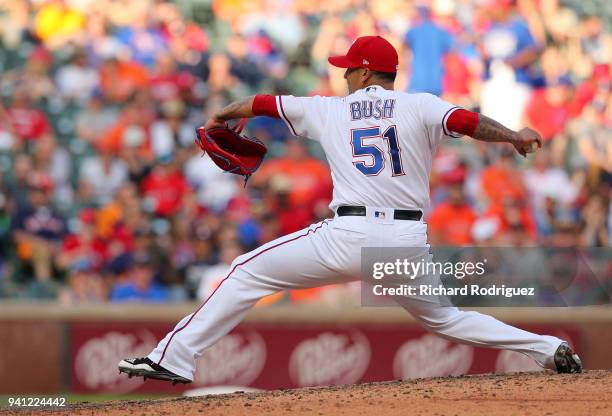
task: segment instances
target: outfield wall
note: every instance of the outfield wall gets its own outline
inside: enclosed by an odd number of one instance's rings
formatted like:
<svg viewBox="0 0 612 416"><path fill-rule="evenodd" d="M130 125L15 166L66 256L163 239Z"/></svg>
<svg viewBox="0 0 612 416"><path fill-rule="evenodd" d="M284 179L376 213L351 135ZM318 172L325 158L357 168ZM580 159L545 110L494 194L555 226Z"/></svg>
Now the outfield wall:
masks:
<svg viewBox="0 0 612 416"><path fill-rule="evenodd" d="M351 383L411 378L494 372L532 371L538 369L531 360L519 354L454 344L427 333L409 315L399 308L332 308L320 306L302 307L289 306L255 309L242 324L201 357L193 387L226 385L265 389ZM64 308L53 304L0 303L0 370L5 376L0 381L0 394L19 393L128 393L181 392L185 387L154 381L146 383L117 374L116 366L118 359L147 354L181 317L193 311L196 305L164 306L130 305L106 305ZM587 368L612 368L612 307L591 308L485 309L480 310L525 329L569 339L580 352Z"/></svg>

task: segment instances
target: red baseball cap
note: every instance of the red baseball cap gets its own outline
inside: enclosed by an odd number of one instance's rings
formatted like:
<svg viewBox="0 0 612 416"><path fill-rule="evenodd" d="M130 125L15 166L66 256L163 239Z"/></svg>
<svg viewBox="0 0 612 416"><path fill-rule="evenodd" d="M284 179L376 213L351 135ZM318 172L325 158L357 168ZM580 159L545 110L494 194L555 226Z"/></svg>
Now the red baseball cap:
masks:
<svg viewBox="0 0 612 416"><path fill-rule="evenodd" d="M385 39L380 36L364 36L356 39L349 49L345 56L333 56L328 58L328 61L331 65L342 68L367 68L371 70L383 72L397 72L398 66L398 54L394 47Z"/></svg>
<svg viewBox="0 0 612 416"><path fill-rule="evenodd" d="M31 189L40 190L44 192L52 191L53 187L53 181L51 177L45 173L35 172L29 177L28 182Z"/></svg>
<svg viewBox="0 0 612 416"><path fill-rule="evenodd" d="M79 219L82 223L87 224L92 224L95 222L96 218L96 213L94 209L88 208L84 208L81 212L79 216Z"/></svg>

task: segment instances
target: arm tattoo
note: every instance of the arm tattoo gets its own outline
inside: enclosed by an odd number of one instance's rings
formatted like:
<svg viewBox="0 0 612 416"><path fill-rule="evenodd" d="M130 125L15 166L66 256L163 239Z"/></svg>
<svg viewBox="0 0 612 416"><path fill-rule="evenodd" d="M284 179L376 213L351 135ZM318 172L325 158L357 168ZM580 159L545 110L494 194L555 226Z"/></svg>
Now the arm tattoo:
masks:
<svg viewBox="0 0 612 416"><path fill-rule="evenodd" d="M472 137L477 140L489 142L512 142L515 140L517 133L507 128L500 123L486 116L479 114L479 119L477 127Z"/></svg>
<svg viewBox="0 0 612 416"><path fill-rule="evenodd" d="M254 115L252 111L252 103L254 97L250 96L245 98L231 103L221 110L214 115L217 120L224 121L245 117L251 117Z"/></svg>

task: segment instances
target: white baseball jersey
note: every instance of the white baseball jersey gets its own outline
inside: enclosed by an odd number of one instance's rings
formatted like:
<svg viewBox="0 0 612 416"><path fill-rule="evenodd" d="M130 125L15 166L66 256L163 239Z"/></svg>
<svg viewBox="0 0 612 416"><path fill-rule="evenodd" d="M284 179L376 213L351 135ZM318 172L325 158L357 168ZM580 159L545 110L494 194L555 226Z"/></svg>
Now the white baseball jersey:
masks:
<svg viewBox="0 0 612 416"><path fill-rule="evenodd" d="M462 137L447 130L446 122L451 113L459 108L430 94L413 94L385 89L379 86L370 86L345 97L306 97L280 96L276 98L278 111L294 135L310 138L320 142L328 158L334 187L333 198L330 207L333 211L340 205L350 205L427 210L429 206L429 179L433 156L442 139L450 137Z"/></svg>
<svg viewBox="0 0 612 416"><path fill-rule="evenodd" d="M196 374L196 359L238 324L259 299L281 290L307 288L352 281L359 278L362 267L362 247L421 247L429 254L426 234L427 226L423 221L396 220L389 214L393 208L417 208L425 210L429 204L429 176L433 155L437 145L446 136L453 137L446 127L446 120L456 107L428 94L409 94L386 90L378 86L371 86L344 98L302 97L283 96L276 99L278 111L294 134L321 141L331 166L334 188L333 209L342 204L361 205L378 209L365 216L336 216L274 240L234 259L224 279L195 312L185 317L159 343L147 357L167 370L193 381ZM471 345L510 349L530 356L541 365L554 369L554 353L562 341L555 337L538 335L515 328L476 312L465 312L414 296L407 296L398 302L423 326L449 340ZM433 286L440 284L439 275L423 276Z"/></svg>

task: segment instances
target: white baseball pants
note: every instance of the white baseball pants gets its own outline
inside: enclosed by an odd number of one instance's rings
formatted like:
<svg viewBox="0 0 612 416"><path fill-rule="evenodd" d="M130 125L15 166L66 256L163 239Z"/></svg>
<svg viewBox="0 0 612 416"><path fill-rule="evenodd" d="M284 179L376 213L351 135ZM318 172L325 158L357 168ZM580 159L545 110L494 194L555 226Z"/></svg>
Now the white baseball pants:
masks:
<svg viewBox="0 0 612 416"><path fill-rule="evenodd" d="M277 239L235 259L227 276L218 287L196 311L182 319L148 356L163 367L183 377L193 380L196 367L196 358L236 326L259 299L281 290L307 288L352 281L361 278L361 247L408 247L427 246L427 225L421 221L393 220L393 210L380 208L375 210L385 212L384 218L375 217L372 209L368 208L366 217L337 217L320 222L302 230ZM543 367L555 369L553 357L562 340L555 337L538 335L505 324L489 316L474 312L467 312L418 299L405 298L400 305L413 315L424 328L454 342L472 345L512 350L528 355Z"/></svg>

